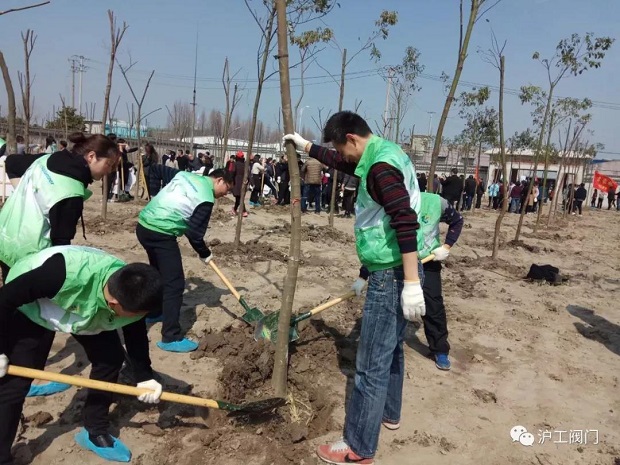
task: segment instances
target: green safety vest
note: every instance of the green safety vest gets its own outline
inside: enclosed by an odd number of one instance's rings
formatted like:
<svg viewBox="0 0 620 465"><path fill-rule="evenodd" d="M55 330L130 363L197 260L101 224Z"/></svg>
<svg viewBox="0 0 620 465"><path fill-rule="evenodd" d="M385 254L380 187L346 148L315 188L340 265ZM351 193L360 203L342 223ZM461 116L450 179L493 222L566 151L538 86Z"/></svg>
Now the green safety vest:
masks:
<svg viewBox="0 0 620 465"><path fill-rule="evenodd" d="M0 148L2 148L6 143L6 141L4 139L0 138Z"/></svg>
<svg viewBox="0 0 620 465"><path fill-rule="evenodd" d="M387 163L397 169L403 174L405 186L410 196L410 206L417 213L420 209L420 193L416 177L416 173L411 161L399 146L376 136L372 136L369 140L355 171L355 175L360 178L359 190L356 206L356 219L355 224L356 250L361 263L371 271L393 268L402 264L402 258L394 229L390 225L390 218L386 213L383 207L374 201L367 190L367 175L374 164L382 162Z"/></svg>
<svg viewBox="0 0 620 465"><path fill-rule="evenodd" d="M19 310L33 322L52 331L84 335L90 335L120 328L139 320L143 316L129 317L118 317L106 302L103 290L110 276L125 265L123 261L98 249L80 246L58 246L49 248L23 258L13 265L6 279L7 283L40 266L54 254L62 253L66 264L66 278L60 291L51 299L40 299L20 307Z"/></svg>
<svg viewBox="0 0 620 465"><path fill-rule="evenodd" d="M49 212L54 205L65 199L75 197L81 197L85 200L89 198L92 192L85 188L82 182L69 177L51 172L47 167L49 155L38 158L30 167L22 177L16 189L8 199L0 212L0 260L10 267L20 259L28 255L42 250L51 246Z"/></svg>
<svg viewBox="0 0 620 465"><path fill-rule="evenodd" d="M187 172L179 172L174 177L146 206L139 214L139 224L148 229L160 233L180 237L186 233L189 220L196 208L204 202L214 202L215 197L213 180L209 177Z"/></svg>
<svg viewBox="0 0 620 465"><path fill-rule="evenodd" d="M439 195L426 192L421 192L421 207L418 216L418 220L420 227L417 233L417 248L418 258L421 260L429 256L433 250L441 246L439 225L443 210L442 203L442 199Z"/></svg>

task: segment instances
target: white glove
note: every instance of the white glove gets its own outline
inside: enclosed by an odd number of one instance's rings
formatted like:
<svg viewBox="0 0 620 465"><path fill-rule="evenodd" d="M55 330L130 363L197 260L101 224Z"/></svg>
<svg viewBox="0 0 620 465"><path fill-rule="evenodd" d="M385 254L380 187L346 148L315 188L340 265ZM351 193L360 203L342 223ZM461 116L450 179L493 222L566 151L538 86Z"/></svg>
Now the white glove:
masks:
<svg viewBox="0 0 620 465"><path fill-rule="evenodd" d="M281 183L281 177L277 177L277 183Z"/></svg>
<svg viewBox="0 0 620 465"><path fill-rule="evenodd" d="M401 304L403 311L404 318L407 320L412 321L426 314L425 304L423 292L420 282L405 282L401 296Z"/></svg>
<svg viewBox="0 0 620 465"><path fill-rule="evenodd" d="M204 263L207 264L212 260L213 256L212 252L209 256L204 259Z"/></svg>
<svg viewBox="0 0 620 465"><path fill-rule="evenodd" d="M447 248L443 246L442 246L435 249L430 253L435 256L434 260L437 261L442 261L446 260L449 256L451 251Z"/></svg>
<svg viewBox="0 0 620 465"><path fill-rule="evenodd" d="M162 384L153 379L136 384L138 388L148 389L152 392L144 393L138 396L138 400L146 403L153 404L159 403L160 398L162 393Z"/></svg>
<svg viewBox="0 0 620 465"><path fill-rule="evenodd" d="M8 357L4 354L0 354L0 378L4 377L7 373L7 371L9 363Z"/></svg>
<svg viewBox="0 0 620 465"><path fill-rule="evenodd" d="M290 134L286 134L283 138L283 144L287 141L291 141L295 144L297 151L304 152L306 147L309 143L309 141L308 141L302 137L302 136L295 132L296 133Z"/></svg>
<svg viewBox="0 0 620 465"><path fill-rule="evenodd" d="M365 280L361 278L357 278L354 282L351 287L351 289L355 291L356 296L360 296L365 287L367 283L366 280Z"/></svg>

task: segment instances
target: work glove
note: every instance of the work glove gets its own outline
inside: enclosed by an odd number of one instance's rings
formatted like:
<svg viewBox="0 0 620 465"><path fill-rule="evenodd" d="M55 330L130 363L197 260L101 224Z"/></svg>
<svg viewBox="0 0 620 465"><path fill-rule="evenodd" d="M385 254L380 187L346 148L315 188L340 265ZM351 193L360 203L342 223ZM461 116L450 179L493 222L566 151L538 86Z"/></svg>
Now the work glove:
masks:
<svg viewBox="0 0 620 465"><path fill-rule="evenodd" d="M447 248L443 246L442 246L432 250L431 254L435 256L434 260L437 261L442 261L446 260L449 256L451 251Z"/></svg>
<svg viewBox="0 0 620 465"><path fill-rule="evenodd" d="M0 354L0 378L4 377L7 373L7 371L9 363L8 357L4 354Z"/></svg>
<svg viewBox="0 0 620 465"><path fill-rule="evenodd" d="M413 321L417 318L424 316L426 312L423 292L420 281L411 282L413 281L405 281L401 297L401 304L403 311L404 318L409 321Z"/></svg>
<svg viewBox="0 0 620 465"><path fill-rule="evenodd" d="M205 264L207 264L212 260L213 256L213 255L209 249L209 255L205 258L203 259Z"/></svg>
<svg viewBox="0 0 620 465"><path fill-rule="evenodd" d="M352 290L355 291L356 296L360 296L362 293L367 283L363 278L357 278L354 282L351 287Z"/></svg>
<svg viewBox="0 0 620 465"><path fill-rule="evenodd" d="M281 183L281 177L277 177L277 183Z"/></svg>
<svg viewBox="0 0 620 465"><path fill-rule="evenodd" d="M154 404L159 403L160 398L162 394L162 384L153 379L136 384L138 388L149 389L151 392L141 394L138 396L138 400L150 404Z"/></svg>
<svg viewBox="0 0 620 465"><path fill-rule="evenodd" d="M295 132L296 133L290 134L286 134L283 138L283 144L287 141L291 141L295 144L297 151L304 152L306 147L309 143L309 141L308 141L302 137L302 136Z"/></svg>

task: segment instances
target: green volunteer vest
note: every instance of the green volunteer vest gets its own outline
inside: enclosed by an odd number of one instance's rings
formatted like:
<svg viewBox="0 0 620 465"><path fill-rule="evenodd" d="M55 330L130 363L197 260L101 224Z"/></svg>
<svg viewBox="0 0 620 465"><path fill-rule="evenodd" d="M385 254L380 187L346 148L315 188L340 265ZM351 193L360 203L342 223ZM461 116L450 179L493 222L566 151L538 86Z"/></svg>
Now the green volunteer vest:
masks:
<svg viewBox="0 0 620 465"><path fill-rule="evenodd" d="M4 139L0 138L0 148L2 148L6 143L6 141Z"/></svg>
<svg viewBox="0 0 620 465"><path fill-rule="evenodd" d="M64 257L66 265L66 278L61 290L51 299L42 299L22 306L18 309L33 322L52 331L84 335L90 335L117 329L139 320L143 316L129 317L118 317L108 305L103 290L110 276L125 265L123 261L98 249L79 246L58 246L48 248L40 252L30 255L15 263L8 274L6 282L10 282L19 276L40 266L54 254L61 253Z"/></svg>
<svg viewBox="0 0 620 465"><path fill-rule="evenodd" d="M421 192L421 206L418 215L418 220L420 227L417 234L417 251L419 259L421 260L429 256L433 250L441 246L439 225L442 214L442 201L440 195L425 192Z"/></svg>
<svg viewBox="0 0 620 465"><path fill-rule="evenodd" d="M397 241L396 234L390 225L390 218L382 207L373 200L367 189L367 175L374 164L381 162L387 163L399 170L403 174L405 186L410 196L411 206L417 213L420 209L420 193L413 164L398 145L372 135L356 168L355 173L360 179L359 189L356 206L355 236L357 253L361 263L371 271L392 268L402 264L402 258Z"/></svg>
<svg viewBox="0 0 620 465"><path fill-rule="evenodd" d="M212 178L187 172L179 172L174 177L147 205L139 214L139 223L144 227L153 231L178 237L184 235L188 227L188 222L196 207L205 202L214 202L214 187Z"/></svg>
<svg viewBox="0 0 620 465"><path fill-rule="evenodd" d="M85 188L82 182L69 177L51 172L46 166L50 155L41 157L35 161L22 177L16 189L8 199L0 212L0 260L10 267L20 259L28 255L42 250L51 246L49 214L51 208L60 201L73 197L81 197L85 200L89 198L92 192Z"/></svg>

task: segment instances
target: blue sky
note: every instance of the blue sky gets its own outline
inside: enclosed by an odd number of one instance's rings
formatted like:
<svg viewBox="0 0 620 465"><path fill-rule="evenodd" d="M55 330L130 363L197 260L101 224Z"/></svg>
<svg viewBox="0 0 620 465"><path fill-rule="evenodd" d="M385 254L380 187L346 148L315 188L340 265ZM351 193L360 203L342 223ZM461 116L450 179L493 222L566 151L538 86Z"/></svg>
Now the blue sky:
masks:
<svg viewBox="0 0 620 465"><path fill-rule="evenodd" d="M71 55L84 55L89 68L84 75L83 102L97 102L96 114L101 114L108 59L109 29L106 10L111 9L130 25L119 53L121 63L129 63L129 53L137 65L131 75L136 87L143 87L151 69L157 71L144 106L145 113L178 100L191 101L196 32L199 28L198 110L224 107L220 77L224 58L228 57L233 70L241 69L238 76L245 81L246 90L239 107L240 116L250 115L256 84L256 52L260 33L242 0L123 0L53 0L50 5L0 17L1 45L18 91L17 70L24 68L20 32L30 27L39 35L33 58L35 114L42 117L60 103L59 92L70 102L71 74L68 59ZM433 124L434 129L445 100L444 85L431 78L444 72L453 75L458 43L458 0L386 0L379 3L371 0L340 0L340 7L325 18L340 44L353 52L368 35L381 9L398 10L399 20L386 41L377 43L383 55L380 64L373 63L366 54L360 54L349 66L350 77L345 85L345 108L352 108L356 101L362 100L360 111L372 124L380 119L384 108L386 85L384 79L372 71L380 66L399 63L408 44L419 49L427 77L419 80L422 90L413 96L404 126L416 125L416 133L428 133L429 112L435 112ZM544 68L530 58L535 50L549 57L559 40L575 32L588 32L620 38L620 2L613 0L504 0L487 15L499 39L506 40L507 88L516 89L525 84L545 85ZM592 140L604 143L608 152L620 153L620 133L617 122L620 111L620 42L616 42L601 68L562 82L556 91L558 96L587 97L597 102L615 103L614 109L598 107L593 109ZM311 127L320 107L326 113L338 106L338 86L315 64L305 73L308 78L304 102L303 124ZM481 20L474 33L462 80L473 83L498 85L498 71L480 59L475 50L490 46L490 25ZM506 95L506 131L509 135L530 125L529 107L522 107L517 97ZM260 114L266 124L275 126L280 104L277 75L265 85ZM121 96L117 117L126 118L125 102L131 102L131 96L120 74L116 69L111 100ZM337 75L341 67L338 49L329 46L318 57L320 64ZM453 109L446 130L448 137L461 131L462 123ZM166 109L149 117L150 126L166 125ZM3 1L3 9L27 4L28 0ZM6 94L0 91L1 112L6 112ZM299 93L299 87L292 88L294 102ZM275 60L271 60L270 69L278 69ZM497 94L493 91L491 104L495 105ZM298 71L292 70L292 78L298 77ZM465 84L458 91L469 90ZM249 0L258 6L260 0Z"/></svg>

